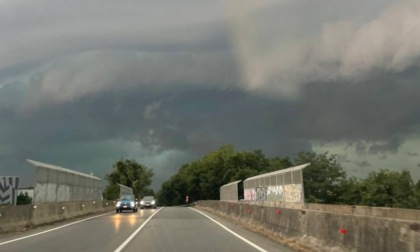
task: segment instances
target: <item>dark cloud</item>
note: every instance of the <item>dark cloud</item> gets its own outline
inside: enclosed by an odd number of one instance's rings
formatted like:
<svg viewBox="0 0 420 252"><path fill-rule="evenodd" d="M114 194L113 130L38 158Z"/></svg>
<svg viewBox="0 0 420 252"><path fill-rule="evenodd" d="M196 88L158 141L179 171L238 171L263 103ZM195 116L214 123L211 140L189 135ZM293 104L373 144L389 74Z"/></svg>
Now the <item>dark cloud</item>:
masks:
<svg viewBox="0 0 420 252"><path fill-rule="evenodd" d="M261 149L269 155L291 155L299 151L311 149L310 140L322 140L326 141L345 140L367 153L377 154L397 151L402 141L397 136L410 133L410 128L417 124L417 119L411 117L419 111L415 105L418 92L402 92L397 77L396 82L387 86L393 90L393 102L388 104L387 99L371 101L372 96L387 96L388 90L381 91L379 86L384 84L379 81L349 85L343 85L342 89L328 88L329 84L308 86L302 99L297 101L283 101L249 93L235 88L225 89L217 86L207 88L198 86L182 87L175 87L164 89L144 88L140 86L126 86L126 88L94 93L52 106L44 105L28 113L13 109L3 110L0 138L6 149L4 153L13 153L8 159L23 160L29 157L69 167L79 167L84 166L72 160L82 161L86 164L96 163L88 160L106 157L107 162L101 163L100 173L104 174L110 167L113 161L130 153L119 145L125 142L141 142L140 158L148 150L154 151L151 156L158 156L168 150L177 150L189 157L198 157L224 144L233 143L240 149ZM175 172L186 159L182 159L165 168L164 174ZM404 105L405 117L400 114L391 114L397 101ZM85 148L96 150L92 152L79 151ZM407 129L407 131L394 129L397 121L399 129ZM410 90L419 89L413 83ZM406 78L414 73L407 73Z"/></svg>
<svg viewBox="0 0 420 252"><path fill-rule="evenodd" d="M410 28L418 23L410 10L418 10L420 6L416 1L373 1L368 5L360 0L343 3L327 1L288 1L240 2L243 8L235 8L239 2L183 1L165 5L154 2L130 1L125 5L109 3L98 10L98 2L72 1L59 5L47 0L36 0L27 4L10 1L0 9L0 58L0 167L3 174L23 176L25 183L31 182L30 169L25 160L29 158L103 176L110 171L112 164L120 158L134 158L155 170L155 189L182 165L224 144L235 144L239 150L262 149L268 156L293 154L299 151L311 150L313 143L328 144L345 143L348 152L354 148L357 155L368 161L356 161L359 167L376 166L372 158L381 159L401 152L401 146L419 132L420 96L418 57L420 53L417 41L418 30ZM340 162L350 165L355 158L349 154L339 157ZM414 30L407 40L404 30ZM378 47L380 41L390 42ZM403 152L404 156L415 153Z"/></svg>
<svg viewBox="0 0 420 252"><path fill-rule="evenodd" d="M365 107L372 92L381 95L373 81L371 85L357 84L346 90L328 89L328 84L307 86L302 100L284 101L250 93L239 89L231 88L191 86L187 88L175 86L165 89L144 88L140 86L127 86L122 89L98 92L52 106L44 105L28 113L11 109L2 114L2 130L0 134L1 142L6 146L4 153L12 154L6 159L19 160L32 158L68 167L90 170L102 176L109 171L113 162L122 157L133 157L156 166L157 181L161 181L179 168L181 164L215 149L224 144L234 144L240 149L261 149L268 155L291 155L299 151L311 149L311 140L322 140L326 141L345 140L364 151L364 154L377 154L395 152L401 143L396 136L410 131L397 131L392 127L396 121L380 116L393 110L394 104L384 102L379 106L377 101L371 103L376 113L369 112L370 108ZM399 119L400 129L409 129L418 122L409 116L418 110L407 101L407 96L404 92L399 96L394 96L394 100L405 100L407 117ZM369 120L376 125L365 127L368 116L375 116ZM399 87L396 82L392 87L397 95ZM354 98L338 99L344 93ZM159 162L159 157L165 157L166 153L173 153ZM357 164L366 168L367 162ZM413 105L417 98L413 95ZM382 132L377 133L380 125ZM349 160L343 156L343 161Z"/></svg>
<svg viewBox="0 0 420 252"><path fill-rule="evenodd" d="M406 152L408 156L412 157L416 157L419 156L419 153L415 152L408 151Z"/></svg>
<svg viewBox="0 0 420 252"><path fill-rule="evenodd" d="M401 145L401 141L395 138L393 138L388 141L382 144L374 144L369 148L369 152L372 154L384 153L389 152L396 153Z"/></svg>
<svg viewBox="0 0 420 252"><path fill-rule="evenodd" d="M71 3L55 2L48 0L35 0L30 3L22 4L10 1L2 4L0 11L0 28L2 35L0 46L0 51L2 58L0 69L18 66L34 61L55 59L59 56L100 49L128 49L132 48L157 51L204 50L209 47L227 46L223 22L223 3L215 1L211 3L204 1L181 1L177 3L171 3L161 4L149 1L126 1L123 5L119 3L112 3L104 4L100 1L92 1L88 2L75 0ZM215 24L219 22L223 24Z"/></svg>
<svg viewBox="0 0 420 252"><path fill-rule="evenodd" d="M406 70L419 62L419 47L415 42L420 36L420 32L415 28L419 20L415 13L420 9L420 5L416 0L396 1L375 1L368 5L358 0L344 4L338 1L287 1L255 11L249 11L254 7L260 5L251 1L236 2L242 11L238 11L233 19L233 39L239 63L242 68L243 77L248 88L265 93L277 92L277 95L287 98L300 95L301 87L311 82L329 82L363 80L369 79L375 71L399 73Z"/></svg>
<svg viewBox="0 0 420 252"><path fill-rule="evenodd" d="M417 67L400 74L384 74L363 82L349 83L326 83L309 85L303 91L303 97L299 106L306 114L299 114L298 120L311 120L311 128L307 127L307 136L312 138L349 140L350 143L356 144L358 151L363 152L368 148L374 153L387 149L394 152L400 144L402 140L398 138L398 134L411 133L420 120L416 115L420 112L420 108L416 104L420 97L420 88L416 82L420 72ZM385 141L386 143L368 147L363 142L357 142L357 140L380 141ZM300 123L301 127L306 127L306 123Z"/></svg>
<svg viewBox="0 0 420 252"><path fill-rule="evenodd" d="M343 85L341 89L330 88L329 84L310 85L305 89L301 100L285 101L254 94L235 88L226 89L221 86L208 87L194 86L169 86L165 89L128 85L123 88L89 94L64 103L57 103L53 106L45 104L27 112L11 108L3 109L0 136L4 155L2 160L5 166L12 167L8 160L14 160L14 165L22 164L19 160L31 158L64 166L90 170L103 176L109 170L113 162L119 158L129 156L140 158L151 157L145 161L158 165L158 157L172 150L171 159L162 160L156 171L159 181L177 170L181 164L215 149L224 144L234 144L240 149L261 149L268 155L291 155L299 151L311 149L311 141L315 140L329 142L346 140L366 155L371 154L383 156L387 153L395 153L403 140L402 135L409 134L418 121L411 116L419 112L415 105L420 88L413 84L407 84L411 91L404 92L398 77L391 75L396 81L387 85L393 92L393 102L387 102L386 96L392 91L380 89L381 81L374 81L350 85ZM131 143L138 143L139 151L126 149ZM404 112L393 114L396 101ZM385 98L371 101L374 96L381 96ZM417 75L412 73L406 73L405 78ZM177 159L177 153L182 155Z"/></svg>
<svg viewBox="0 0 420 252"><path fill-rule="evenodd" d="M370 167L371 165L369 162L365 161L354 161L353 163L362 168Z"/></svg>
<svg viewBox="0 0 420 252"><path fill-rule="evenodd" d="M348 156L349 155L337 155L337 161L340 163L351 163L351 161Z"/></svg>

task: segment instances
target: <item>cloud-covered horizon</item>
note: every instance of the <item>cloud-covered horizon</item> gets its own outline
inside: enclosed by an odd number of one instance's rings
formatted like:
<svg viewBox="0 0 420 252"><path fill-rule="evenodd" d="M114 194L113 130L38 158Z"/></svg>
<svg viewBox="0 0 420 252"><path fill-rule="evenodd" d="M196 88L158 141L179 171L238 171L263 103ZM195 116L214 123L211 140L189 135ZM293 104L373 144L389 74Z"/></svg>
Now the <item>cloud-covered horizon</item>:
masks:
<svg viewBox="0 0 420 252"><path fill-rule="evenodd" d="M155 170L155 189L181 166L225 144L234 144L239 150L262 149L267 156L289 156L299 151L329 151L338 154L349 174L362 176L375 169L409 169L416 180L420 178L416 147L420 146L419 130L420 70L419 17L420 3L414 0L332 1L286 0L256 1L252 0L208 1L183 0L176 3L161 3L154 1L132 1L105 3L101 1L65 1L35 0L30 2L5 0L0 3L0 129L0 170L2 174L22 176L28 185L32 178L25 158L37 160L104 176L119 158L134 158Z"/></svg>

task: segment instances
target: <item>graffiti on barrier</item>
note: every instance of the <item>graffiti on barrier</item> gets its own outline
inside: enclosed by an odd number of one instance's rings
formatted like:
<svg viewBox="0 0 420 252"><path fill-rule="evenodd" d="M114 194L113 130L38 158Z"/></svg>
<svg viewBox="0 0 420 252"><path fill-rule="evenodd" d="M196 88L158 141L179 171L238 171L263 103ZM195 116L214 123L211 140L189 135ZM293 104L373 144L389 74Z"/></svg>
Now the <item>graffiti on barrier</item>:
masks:
<svg viewBox="0 0 420 252"><path fill-rule="evenodd" d="M244 199L250 201L263 201L280 202L297 203L302 202L303 198L302 199L303 191L302 193L303 188L302 184L290 184L288 185L278 186L258 187L254 188L244 189Z"/></svg>
<svg viewBox="0 0 420 252"><path fill-rule="evenodd" d="M258 201L266 201L267 199L267 187L257 187L256 190L255 200Z"/></svg>
<svg viewBox="0 0 420 252"><path fill-rule="evenodd" d="M283 201L283 186L282 186L276 185L278 186L268 186L267 193L267 200L270 201L276 202L279 201Z"/></svg>
<svg viewBox="0 0 420 252"><path fill-rule="evenodd" d="M255 189L253 188L249 188L251 189L244 189L244 200L252 201L255 200Z"/></svg>
<svg viewBox="0 0 420 252"><path fill-rule="evenodd" d="M302 184L291 184L287 185L284 185L284 201L287 202L294 203L298 202L302 202Z"/></svg>

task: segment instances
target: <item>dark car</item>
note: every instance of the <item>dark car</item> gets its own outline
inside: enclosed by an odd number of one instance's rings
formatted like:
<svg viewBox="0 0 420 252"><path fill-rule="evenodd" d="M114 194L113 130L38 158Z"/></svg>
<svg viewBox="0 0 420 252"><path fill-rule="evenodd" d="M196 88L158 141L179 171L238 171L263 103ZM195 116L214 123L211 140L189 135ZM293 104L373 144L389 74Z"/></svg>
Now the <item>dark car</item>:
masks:
<svg viewBox="0 0 420 252"><path fill-rule="evenodd" d="M116 213L121 212L124 210L129 210L135 212L138 210L137 205L135 201L134 195L121 195L119 200L116 205Z"/></svg>
<svg viewBox="0 0 420 252"><path fill-rule="evenodd" d="M140 202L140 207L141 209L146 208L152 208L156 209L156 201L154 197L152 196L145 196Z"/></svg>

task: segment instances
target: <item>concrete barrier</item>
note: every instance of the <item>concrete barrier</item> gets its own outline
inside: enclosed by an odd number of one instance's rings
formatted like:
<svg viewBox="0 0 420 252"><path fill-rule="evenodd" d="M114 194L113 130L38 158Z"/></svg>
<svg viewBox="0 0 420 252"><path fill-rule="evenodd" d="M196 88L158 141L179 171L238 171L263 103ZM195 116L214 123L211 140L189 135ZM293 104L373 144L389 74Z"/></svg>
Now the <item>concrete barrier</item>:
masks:
<svg viewBox="0 0 420 252"><path fill-rule="evenodd" d="M379 251L383 252L394 251L404 251L413 252L420 251L420 210L364 207L340 206L312 204L306 205L302 209L284 208L245 203L241 202L199 201L196 205L234 219L240 223L256 227L273 236L299 243L315 251Z"/></svg>
<svg viewBox="0 0 420 252"><path fill-rule="evenodd" d="M29 227L47 224L72 218L81 216L115 210L115 203L112 201L79 201L77 202L62 202L46 203L26 205L12 206L9 205L0 207L0 233L19 231Z"/></svg>
<svg viewBox="0 0 420 252"><path fill-rule="evenodd" d="M5 206L0 206L0 233L17 230L21 230L30 225L32 205L19 205L17 206L7 205Z"/></svg>
<svg viewBox="0 0 420 252"><path fill-rule="evenodd" d="M323 211L330 212L351 214L356 215L386 218L415 221L420 222L420 210L410 209L393 208L379 207L356 206L340 205L315 204L306 204L304 208L310 210Z"/></svg>

